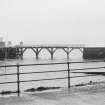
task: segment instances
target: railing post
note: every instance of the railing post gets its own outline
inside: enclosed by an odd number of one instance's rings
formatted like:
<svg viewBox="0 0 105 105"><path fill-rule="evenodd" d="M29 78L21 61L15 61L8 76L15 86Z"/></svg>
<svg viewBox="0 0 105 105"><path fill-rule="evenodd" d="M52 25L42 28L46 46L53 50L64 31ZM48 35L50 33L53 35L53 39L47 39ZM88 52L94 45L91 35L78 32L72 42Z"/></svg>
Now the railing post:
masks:
<svg viewBox="0 0 105 105"><path fill-rule="evenodd" d="M19 71L19 64L17 64L17 91L19 97L20 95L20 84Z"/></svg>
<svg viewBox="0 0 105 105"><path fill-rule="evenodd" d="M69 64L71 63L67 62L68 70L68 88L70 88L70 69Z"/></svg>

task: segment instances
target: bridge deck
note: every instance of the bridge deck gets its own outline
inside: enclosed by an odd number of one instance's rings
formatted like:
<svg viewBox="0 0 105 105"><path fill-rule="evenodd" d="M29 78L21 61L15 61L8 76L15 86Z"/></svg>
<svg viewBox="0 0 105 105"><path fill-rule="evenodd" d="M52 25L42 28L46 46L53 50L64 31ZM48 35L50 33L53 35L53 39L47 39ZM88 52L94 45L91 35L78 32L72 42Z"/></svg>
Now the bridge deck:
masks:
<svg viewBox="0 0 105 105"><path fill-rule="evenodd" d="M41 44L39 45L20 45L10 46L0 47L1 48L10 48L8 47L16 48L20 48L18 47L23 48L33 48L31 47L36 48L105 48L104 46L91 46L91 47L83 45L84 44L48 44L50 45L46 44L42 44L44 45Z"/></svg>

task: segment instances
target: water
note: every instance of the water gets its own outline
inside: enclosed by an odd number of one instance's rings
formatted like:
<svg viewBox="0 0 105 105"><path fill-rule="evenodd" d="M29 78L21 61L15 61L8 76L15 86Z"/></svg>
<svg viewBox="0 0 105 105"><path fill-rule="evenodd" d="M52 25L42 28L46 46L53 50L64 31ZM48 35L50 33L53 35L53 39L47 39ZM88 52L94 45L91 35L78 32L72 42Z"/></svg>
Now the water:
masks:
<svg viewBox="0 0 105 105"><path fill-rule="evenodd" d="M41 59L37 60L29 53L28 53L25 55L23 60L10 60L2 61L1 60L0 65L4 65L19 64L26 64L41 63L58 62L66 62L67 60L66 58L62 58L66 56L62 54L61 53L60 51L60 56L55 55L55 59L54 60L50 60L49 58L49 54L46 58L46 56L40 56ZM22 91L29 88L36 88L40 86L57 86L66 87L68 86L68 82L67 79L63 79L65 80L58 80L44 81L32 82L20 83L21 91ZM44 71L67 70L67 64L61 64L59 65L48 65L25 67L20 67L20 72L29 72ZM67 72L59 72L53 73L55 72L49 72L51 73L37 74L30 74L20 75L20 80L25 80L40 79L57 78L67 77ZM86 83L90 81L98 82L100 81L104 81L105 79L105 77L103 76L99 76L100 75L96 76L82 77L74 78L73 78L69 81L71 81L71 85L73 85L81 83ZM77 64L70 64L70 69L83 68L99 67L103 66L101 67L105 66L105 63L99 62L95 63L95 62L93 63L89 63L83 64L85 63ZM15 84L1 84L0 87L0 91L5 90L11 90L9 91L17 90L17 84L13 83ZM15 67L8 68L8 67L5 68L1 67L0 70L0 74L16 73L17 68ZM0 82L6 82L13 81L17 81L17 76L9 76L5 75L7 76L1 76L0 78ZM81 53L74 52L74 56L72 53L70 56L71 57L70 61L82 61ZM101 71L105 72L105 69L98 69L94 70L90 69L92 70L84 70L87 71ZM85 75L83 74L77 74L71 73L70 76L74 76Z"/></svg>

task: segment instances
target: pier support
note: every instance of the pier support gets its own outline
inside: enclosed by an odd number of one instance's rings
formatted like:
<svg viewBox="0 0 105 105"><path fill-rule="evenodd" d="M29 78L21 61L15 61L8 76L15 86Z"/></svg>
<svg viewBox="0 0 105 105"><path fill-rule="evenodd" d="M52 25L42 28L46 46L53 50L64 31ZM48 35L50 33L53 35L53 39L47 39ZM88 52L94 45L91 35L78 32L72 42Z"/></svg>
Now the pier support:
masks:
<svg viewBox="0 0 105 105"><path fill-rule="evenodd" d="M72 50L74 49L72 48L64 48L62 49L66 52L67 56L67 60L69 60L69 55Z"/></svg>
<svg viewBox="0 0 105 105"><path fill-rule="evenodd" d="M27 49L28 48L21 48L21 57L23 60L23 55L24 53Z"/></svg>
<svg viewBox="0 0 105 105"><path fill-rule="evenodd" d="M38 61L39 57L39 52L36 52L36 58Z"/></svg>
<svg viewBox="0 0 105 105"><path fill-rule="evenodd" d="M36 56L37 61L39 58L39 53L41 52L42 48L33 48L31 49L35 52Z"/></svg>
<svg viewBox="0 0 105 105"><path fill-rule="evenodd" d="M19 59L19 48L16 48L16 58Z"/></svg>
<svg viewBox="0 0 105 105"><path fill-rule="evenodd" d="M53 51L50 52L51 56L51 59L53 59L53 53L54 55Z"/></svg>
<svg viewBox="0 0 105 105"><path fill-rule="evenodd" d="M23 48L20 48L20 58L23 59Z"/></svg>
<svg viewBox="0 0 105 105"><path fill-rule="evenodd" d="M16 51L16 56L19 60L19 58L22 59L23 59L23 48L20 47L19 49L17 46Z"/></svg>
<svg viewBox="0 0 105 105"><path fill-rule="evenodd" d="M53 56L55 52L57 49L58 48L46 48L49 52L51 54L51 58L53 61Z"/></svg>
<svg viewBox="0 0 105 105"><path fill-rule="evenodd" d="M21 48L16 48L16 57L22 59L23 59L23 55L27 48L19 47Z"/></svg>

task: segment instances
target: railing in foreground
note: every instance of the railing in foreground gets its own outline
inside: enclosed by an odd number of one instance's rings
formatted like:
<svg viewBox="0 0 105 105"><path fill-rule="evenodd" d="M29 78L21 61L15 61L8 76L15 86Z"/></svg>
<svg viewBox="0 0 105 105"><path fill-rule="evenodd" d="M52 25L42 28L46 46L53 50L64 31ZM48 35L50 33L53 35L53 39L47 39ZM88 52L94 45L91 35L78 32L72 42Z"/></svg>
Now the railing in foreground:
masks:
<svg viewBox="0 0 105 105"><path fill-rule="evenodd" d="M17 77L17 81L2 82L0 84L6 84L17 83L17 91L16 91L19 97L21 91L20 88L20 83L23 82L28 82L39 81L52 80L63 79L67 79L68 81L68 88L70 88L70 80L71 78L84 77L91 76L95 76L98 74L90 74L79 76L70 76L70 73L73 73L73 71L77 71L80 70L78 71L82 70L95 69L100 69L105 68L105 66L103 67L89 68L75 69L70 69L70 64L75 63L85 63L100 62L105 62L104 60L100 60L102 61L90 61L76 62L70 62L56 63L48 63L34 64L24 64L10 65L0 66L1 67L5 67L3 68L8 67L16 67L17 68L17 72L15 73L1 74L0 75L0 76L11 75L16 75ZM67 76L65 77L60 78L56 78L42 79L28 80L20 80L20 75L23 74L28 74L41 73L56 72L65 72L63 71L67 71ZM63 70L49 71L44 71L30 72L22 72L24 73L20 72L20 67L31 66L29 67L34 66L36 66L41 65L39 66L44 65L58 65L60 64L64 65L62 64L67 64L67 70Z"/></svg>

